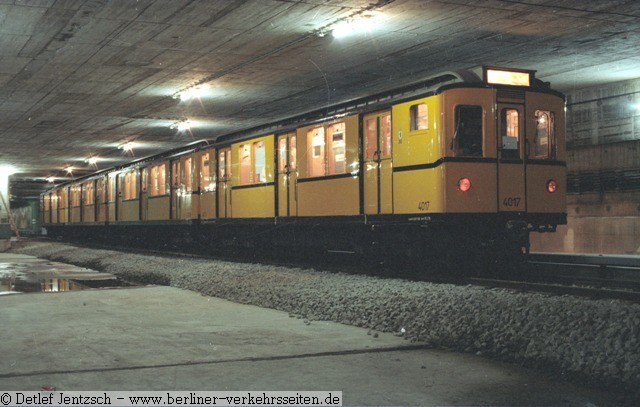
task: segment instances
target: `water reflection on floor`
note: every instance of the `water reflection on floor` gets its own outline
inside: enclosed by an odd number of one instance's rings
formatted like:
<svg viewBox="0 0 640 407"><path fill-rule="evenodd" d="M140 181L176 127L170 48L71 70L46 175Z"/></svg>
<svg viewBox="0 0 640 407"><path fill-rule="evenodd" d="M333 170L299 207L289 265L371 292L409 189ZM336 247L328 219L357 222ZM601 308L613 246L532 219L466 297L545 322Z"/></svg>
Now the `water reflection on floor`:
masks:
<svg viewBox="0 0 640 407"><path fill-rule="evenodd" d="M67 264L38 259L30 256L17 255L9 253L0 253L0 295L23 293L43 292L48 293L72 291L96 288L129 286L129 284L118 279L113 275L106 273L101 273L91 269L78 267Z"/></svg>

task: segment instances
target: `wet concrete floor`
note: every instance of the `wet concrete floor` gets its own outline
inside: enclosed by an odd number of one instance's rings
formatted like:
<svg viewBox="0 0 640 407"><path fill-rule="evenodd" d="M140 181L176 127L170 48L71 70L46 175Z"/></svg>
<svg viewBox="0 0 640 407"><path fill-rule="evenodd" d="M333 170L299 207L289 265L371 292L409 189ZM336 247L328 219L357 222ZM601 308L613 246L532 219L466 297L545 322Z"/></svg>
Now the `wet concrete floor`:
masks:
<svg viewBox="0 0 640 407"><path fill-rule="evenodd" d="M614 395L542 377L537 372L471 355L431 349L421 344L410 343L391 334L370 335L365 329L328 322L306 322L279 311L238 304L170 287L148 287L0 296L0 390L38 390L49 385L60 390L290 390L342 391L344 405L479 405L606 406L617 405ZM23 264L30 260L13 255L0 260ZM46 269L45 265L31 258L33 270ZM67 276L72 271L59 269L57 275Z"/></svg>
<svg viewBox="0 0 640 407"><path fill-rule="evenodd" d="M0 253L0 295L14 294L34 292L52 292L73 291L94 288L124 286L128 284L107 273L101 273L97 271L68 264L40 259L31 256L12 253Z"/></svg>

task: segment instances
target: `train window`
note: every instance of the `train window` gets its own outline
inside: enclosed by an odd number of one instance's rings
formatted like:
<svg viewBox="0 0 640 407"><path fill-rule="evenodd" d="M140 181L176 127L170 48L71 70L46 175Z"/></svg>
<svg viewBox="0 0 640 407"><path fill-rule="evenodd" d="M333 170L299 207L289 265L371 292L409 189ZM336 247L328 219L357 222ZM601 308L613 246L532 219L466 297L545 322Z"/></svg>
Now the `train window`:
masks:
<svg viewBox="0 0 640 407"><path fill-rule="evenodd" d="M278 171L282 172L286 172L287 158L287 137L283 137L279 139L278 144Z"/></svg>
<svg viewBox="0 0 640 407"><path fill-rule="evenodd" d="M180 184L180 177L181 169L180 162L175 160L172 164L172 166L171 170L172 170L171 178L172 185L177 188Z"/></svg>
<svg viewBox="0 0 640 407"><path fill-rule="evenodd" d="M150 195L153 196L166 195L166 164L163 164L152 166L150 175L151 179L151 191Z"/></svg>
<svg viewBox="0 0 640 407"><path fill-rule="evenodd" d="M141 172L141 177L140 188L142 192L147 192L149 179L149 168L147 167L140 170Z"/></svg>
<svg viewBox="0 0 640 407"><path fill-rule="evenodd" d="M68 193L66 188L64 188L58 191L58 200L59 204L58 205L59 209L63 209L67 208L68 204Z"/></svg>
<svg viewBox="0 0 640 407"><path fill-rule="evenodd" d="M239 181L240 185L248 184L251 183L251 145L249 144L239 145L239 156L240 170L239 174L240 178Z"/></svg>
<svg viewBox="0 0 640 407"><path fill-rule="evenodd" d="M96 196L99 204L101 204L105 202L105 183L104 178L101 178L97 180L96 189Z"/></svg>
<svg viewBox="0 0 640 407"><path fill-rule="evenodd" d="M289 141L289 164L290 170L294 170L297 168L296 159L297 150L296 147L296 136L290 136Z"/></svg>
<svg viewBox="0 0 640 407"><path fill-rule="evenodd" d="M380 120L381 141L380 139L382 150L382 156L390 156L392 147L391 117L390 113L386 115L381 117Z"/></svg>
<svg viewBox="0 0 640 407"><path fill-rule="evenodd" d="M211 192L216 190L216 185L213 175L214 171L212 171L212 163L210 159L211 155L208 151L201 156L201 169L200 188L202 191Z"/></svg>
<svg viewBox="0 0 640 407"><path fill-rule="evenodd" d="M253 182L266 182L266 157L265 142L263 141L253 142L254 162L254 171Z"/></svg>
<svg viewBox="0 0 640 407"><path fill-rule="evenodd" d="M218 166L220 167L218 168L219 174L219 179L222 181L226 181L226 159L225 161L226 156L225 152L223 151L222 150L219 154Z"/></svg>
<svg viewBox="0 0 640 407"><path fill-rule="evenodd" d="M307 142L308 146L307 151L309 152L308 159L308 174L310 177L325 176L325 134L323 126L308 131L307 136Z"/></svg>
<svg viewBox="0 0 640 407"><path fill-rule="evenodd" d="M365 159L370 160L374 159L377 151L377 145L378 139L377 135L378 131L378 122L377 117L372 117L374 118L367 119L365 123L365 133L364 137L365 149Z"/></svg>
<svg viewBox="0 0 640 407"><path fill-rule="evenodd" d="M346 173L345 136L345 123L341 122L328 127L329 141L329 149L330 153L329 158L328 175Z"/></svg>
<svg viewBox="0 0 640 407"><path fill-rule="evenodd" d="M536 122L536 128L534 152L535 158L542 159L555 159L555 146L554 123L554 117L553 112L545 111L538 111L535 112Z"/></svg>
<svg viewBox="0 0 640 407"><path fill-rule="evenodd" d="M452 148L455 152L457 156L482 156L483 122L483 111L481 106L458 105L455 110L455 129L452 142Z"/></svg>
<svg viewBox="0 0 640 407"><path fill-rule="evenodd" d="M108 177L108 198L109 202L114 202L116 199L116 174L110 174Z"/></svg>
<svg viewBox="0 0 640 407"><path fill-rule="evenodd" d="M428 129L428 112L427 105L424 103L420 104L417 104L410 107L410 129L411 131Z"/></svg>
<svg viewBox="0 0 640 407"><path fill-rule="evenodd" d="M83 185L83 204L86 205L92 205L95 203L94 186L94 182L90 182Z"/></svg>
<svg viewBox="0 0 640 407"><path fill-rule="evenodd" d="M130 199L135 199L138 197L137 194L136 171L130 171L124 175L123 190L123 199L127 200Z"/></svg>
<svg viewBox="0 0 640 407"><path fill-rule="evenodd" d="M502 149L501 158L519 159L519 114L517 109L510 108L506 108L501 110L501 120L502 126L501 135Z"/></svg>
<svg viewBox="0 0 640 407"><path fill-rule="evenodd" d="M185 160L184 165L184 172L182 177L186 192L192 192L193 182L192 173L193 175L192 166L192 158L190 157Z"/></svg>
<svg viewBox="0 0 640 407"><path fill-rule="evenodd" d="M80 186L74 186L72 187L71 188L71 205L72 207L76 207L80 206L81 199L80 201L81 193Z"/></svg>

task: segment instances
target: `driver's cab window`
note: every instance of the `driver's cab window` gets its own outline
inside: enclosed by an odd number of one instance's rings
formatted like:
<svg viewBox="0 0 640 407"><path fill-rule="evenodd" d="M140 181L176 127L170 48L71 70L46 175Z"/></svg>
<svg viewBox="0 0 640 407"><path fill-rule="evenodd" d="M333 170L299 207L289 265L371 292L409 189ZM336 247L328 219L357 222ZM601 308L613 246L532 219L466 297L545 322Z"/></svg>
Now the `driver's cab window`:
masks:
<svg viewBox="0 0 640 407"><path fill-rule="evenodd" d="M482 148L483 134L483 111L481 106L458 105L455 109L455 120L454 133L452 143L452 148L457 156L482 156L483 152Z"/></svg>
<svg viewBox="0 0 640 407"><path fill-rule="evenodd" d="M520 159L519 148L519 113L517 109L510 108L506 108L501 110L501 158L508 159Z"/></svg>

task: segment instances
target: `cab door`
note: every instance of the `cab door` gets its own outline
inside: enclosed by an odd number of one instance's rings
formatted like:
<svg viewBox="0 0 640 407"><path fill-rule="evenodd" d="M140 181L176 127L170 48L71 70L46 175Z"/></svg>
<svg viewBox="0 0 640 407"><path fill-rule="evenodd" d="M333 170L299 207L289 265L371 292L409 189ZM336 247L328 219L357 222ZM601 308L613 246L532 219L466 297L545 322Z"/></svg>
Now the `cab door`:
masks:
<svg viewBox="0 0 640 407"><path fill-rule="evenodd" d="M297 216L297 178L296 155L297 150L296 145L296 133L289 133L278 136L278 216Z"/></svg>
<svg viewBox="0 0 640 407"><path fill-rule="evenodd" d="M364 134L364 155L363 159L364 167L364 214L392 214L392 158L391 115L389 111L366 115L363 122Z"/></svg>
<svg viewBox="0 0 640 407"><path fill-rule="evenodd" d="M523 155L525 139L524 134L525 124L524 105L513 103L498 103L497 121L498 137L497 143L498 157L498 168L497 172L498 182L498 212L521 212L526 211L525 176L525 161Z"/></svg>
<svg viewBox="0 0 640 407"><path fill-rule="evenodd" d="M228 148L220 149L218 153L218 218L231 218L231 189L232 185L231 162L231 147Z"/></svg>

